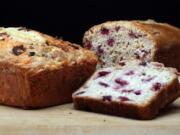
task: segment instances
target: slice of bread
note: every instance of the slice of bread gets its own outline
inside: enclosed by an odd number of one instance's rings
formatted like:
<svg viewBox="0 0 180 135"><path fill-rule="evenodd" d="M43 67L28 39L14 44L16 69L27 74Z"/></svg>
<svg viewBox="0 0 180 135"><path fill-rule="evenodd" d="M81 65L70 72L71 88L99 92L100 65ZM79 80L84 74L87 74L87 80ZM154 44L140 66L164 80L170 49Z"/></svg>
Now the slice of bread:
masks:
<svg viewBox="0 0 180 135"><path fill-rule="evenodd" d="M74 107L77 109L84 110L113 115L129 117L139 119L151 119L155 117L159 112L163 108L167 105L174 101L180 95L180 91L177 74L176 73L176 69L172 68L167 68L162 65L164 64L154 62L148 63L137 60L133 60L128 62L124 62L120 68L120 66L114 67L104 68L97 71L80 89L73 94Z"/></svg>
<svg viewBox="0 0 180 135"><path fill-rule="evenodd" d="M116 21L108 22L95 26L91 28L85 33L83 41L84 47L95 51L98 56L101 63L101 67L106 67L113 66L119 64L119 62L123 60L127 60L132 58L137 59L148 61L156 61L164 64L169 67L174 67L180 70L180 33L180 29L165 23L158 23L149 19L148 21Z"/></svg>

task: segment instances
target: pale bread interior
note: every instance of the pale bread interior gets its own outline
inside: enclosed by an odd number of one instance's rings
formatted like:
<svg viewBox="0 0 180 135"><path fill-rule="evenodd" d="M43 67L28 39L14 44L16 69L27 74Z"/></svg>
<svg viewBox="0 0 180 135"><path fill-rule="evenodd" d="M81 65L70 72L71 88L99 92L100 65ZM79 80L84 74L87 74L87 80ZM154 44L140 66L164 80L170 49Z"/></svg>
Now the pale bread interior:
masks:
<svg viewBox="0 0 180 135"><path fill-rule="evenodd" d="M92 28L87 32L85 33L84 40L84 46L89 49L95 51L97 55L98 55L101 62L101 67L106 67L118 65L119 61L126 60L133 58L142 60L151 61L152 61L154 52L155 52L155 44L151 38L146 32L141 30L134 25L130 22L126 21L116 21L112 22L109 22L96 26Z"/></svg>
<svg viewBox="0 0 180 135"><path fill-rule="evenodd" d="M139 105L147 105L154 98L155 98L158 93L164 90L166 90L169 85L171 85L174 80L177 79L177 75L175 73L175 69L167 68L163 67L163 65L159 63L151 62L153 63L143 63L139 61L132 61L127 63L122 67L113 67L105 68L98 70L88 82L81 88L73 94L73 96L78 97L82 97L95 99L110 102L112 101L119 102L129 103Z"/></svg>

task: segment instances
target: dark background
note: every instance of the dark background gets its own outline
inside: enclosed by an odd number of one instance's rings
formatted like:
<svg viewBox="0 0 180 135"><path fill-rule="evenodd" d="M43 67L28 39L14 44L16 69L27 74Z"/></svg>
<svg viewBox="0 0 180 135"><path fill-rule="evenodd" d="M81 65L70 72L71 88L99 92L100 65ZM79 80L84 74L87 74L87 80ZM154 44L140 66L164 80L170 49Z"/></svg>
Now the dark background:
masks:
<svg viewBox="0 0 180 135"><path fill-rule="evenodd" d="M1 1L0 14L0 26L24 26L28 28L34 29L55 36L62 37L66 40L73 41L71 42L81 43L82 38L83 34L87 29L96 24L101 23L105 21L112 20L117 20L126 19L130 20L135 19L146 19L150 18L162 22L166 22L174 25L180 27L180 0L162 0L164 1L156 0L116 0L118 1L112 0L86 0L82 1L72 0L62 0L56 1L50 0L38 1L40 0L32 1L27 1Z"/></svg>

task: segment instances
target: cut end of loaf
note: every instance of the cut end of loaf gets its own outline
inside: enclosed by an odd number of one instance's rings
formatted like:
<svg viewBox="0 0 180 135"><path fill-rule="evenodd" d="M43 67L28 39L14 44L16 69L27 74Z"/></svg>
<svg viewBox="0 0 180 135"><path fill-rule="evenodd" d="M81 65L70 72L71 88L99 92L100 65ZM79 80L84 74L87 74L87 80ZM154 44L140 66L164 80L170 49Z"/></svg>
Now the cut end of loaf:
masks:
<svg viewBox="0 0 180 135"><path fill-rule="evenodd" d="M147 33L139 29L131 22L122 21L118 21L116 22L109 22L93 27L88 31L85 34L83 41L85 47L91 50L95 51L101 62L101 67L106 67L113 66L119 64L120 61L125 60L132 58L138 59L141 60L151 61L153 57L153 54L155 50L154 47L153 42Z"/></svg>

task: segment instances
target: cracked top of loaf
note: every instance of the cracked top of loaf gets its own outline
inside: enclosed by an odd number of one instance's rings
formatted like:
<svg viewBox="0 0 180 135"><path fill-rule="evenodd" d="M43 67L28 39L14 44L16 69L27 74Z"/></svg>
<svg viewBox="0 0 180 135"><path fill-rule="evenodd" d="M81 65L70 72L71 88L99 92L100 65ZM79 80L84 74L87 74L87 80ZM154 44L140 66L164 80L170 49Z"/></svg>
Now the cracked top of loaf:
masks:
<svg viewBox="0 0 180 135"><path fill-rule="evenodd" d="M69 42L58 39L52 37L33 30L28 29L21 27L10 27L8 28L0 27L0 63L8 63L23 68L28 68L32 69L36 68L41 69L55 69L65 64L66 65L70 65L80 63L83 61L97 61L97 59L94 53L88 50L84 49L77 45Z"/></svg>

